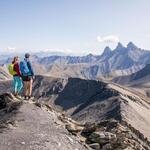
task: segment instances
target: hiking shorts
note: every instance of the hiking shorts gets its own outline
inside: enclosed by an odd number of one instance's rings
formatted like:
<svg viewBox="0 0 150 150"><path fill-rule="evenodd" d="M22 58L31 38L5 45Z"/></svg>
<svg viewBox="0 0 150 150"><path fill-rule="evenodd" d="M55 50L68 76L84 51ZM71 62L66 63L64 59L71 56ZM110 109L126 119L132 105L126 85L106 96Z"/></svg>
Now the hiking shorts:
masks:
<svg viewBox="0 0 150 150"><path fill-rule="evenodd" d="M33 76L22 76L22 80L25 82L29 81L33 79Z"/></svg>

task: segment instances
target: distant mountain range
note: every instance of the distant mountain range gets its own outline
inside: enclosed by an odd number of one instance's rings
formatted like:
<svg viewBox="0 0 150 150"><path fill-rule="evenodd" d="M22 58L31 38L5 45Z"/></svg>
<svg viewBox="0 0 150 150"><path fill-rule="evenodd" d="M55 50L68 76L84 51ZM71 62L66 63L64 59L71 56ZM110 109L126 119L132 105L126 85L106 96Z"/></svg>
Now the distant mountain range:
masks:
<svg viewBox="0 0 150 150"><path fill-rule="evenodd" d="M77 77L91 79L97 79L105 77L113 77L125 75L129 75L138 71L144 67L145 65L150 64L150 51L139 48L132 42L129 42L126 47L124 46L120 43L118 43L117 47L113 50L112 50L108 47L105 48L103 53L100 55L95 55L91 54L84 56L63 56L53 55L51 56L45 55L48 57L42 57L46 54L39 54L41 53L34 54L32 58L35 69L37 74L43 74L60 77ZM2 61L0 61L0 63L9 63L12 58L9 58Z"/></svg>
<svg viewBox="0 0 150 150"><path fill-rule="evenodd" d="M51 75L58 76L59 75L64 77L67 76L79 77L91 79L96 79L100 78L104 76L109 76L111 77L123 75L128 75L136 72L143 68L145 65L150 63L150 51L144 50L140 48L139 48L134 44L130 41L126 47L125 47L120 43L118 43L117 47L113 50L112 50L108 47L105 48L103 53L101 54L103 55L94 55L90 54L85 56L80 57L74 56L54 56L44 57L39 59L38 58L36 63L43 65L47 68L47 72L46 73Z"/></svg>

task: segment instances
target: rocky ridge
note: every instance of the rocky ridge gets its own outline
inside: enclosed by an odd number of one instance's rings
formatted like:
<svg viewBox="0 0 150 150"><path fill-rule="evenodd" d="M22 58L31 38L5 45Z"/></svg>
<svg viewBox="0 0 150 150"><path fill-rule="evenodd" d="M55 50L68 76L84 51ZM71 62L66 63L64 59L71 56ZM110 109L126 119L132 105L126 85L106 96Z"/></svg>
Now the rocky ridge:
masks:
<svg viewBox="0 0 150 150"><path fill-rule="evenodd" d="M57 149L66 150L85 150L90 149L86 144L82 142L75 136L69 133L65 127L64 123L58 118L60 114L56 112L48 105L44 105L39 103L33 102L32 101L28 102L16 99L14 96L8 93L0 95L0 149L5 150L11 149L12 150L38 150L36 149L45 150L59 150Z"/></svg>
<svg viewBox="0 0 150 150"><path fill-rule="evenodd" d="M82 150L88 150L92 149L101 150L125 150L129 149L136 150L150 150L150 143L141 133L125 122L121 123L116 120L109 120L101 121L97 123L88 123L82 124L78 122L73 120L69 117L68 117L63 113L57 112L49 105L37 102L25 102L14 98L11 94L7 93L0 96L1 104L0 113L1 117L0 122L0 148L4 150L7 149L16 150L20 150L22 149L27 150L32 149L53 150L57 149L66 150L71 150L75 149Z"/></svg>
<svg viewBox="0 0 150 150"><path fill-rule="evenodd" d="M55 149L55 145L59 149L56 145L60 145L58 141L54 141L45 131L51 133L55 140L60 136L65 137L60 132L68 135L70 140L70 132L71 134L71 139L79 141L78 149L83 146L88 149L87 143L91 147L97 149L114 149L118 150L131 149L139 149L148 150L149 146L150 132L149 127L150 123L149 119L150 115L150 104L148 99L136 92L116 84L104 82L105 81L86 80L75 78L66 79L41 76L37 76L34 82L33 93L35 97L35 102L22 102L7 94L3 94L0 97L1 107L0 109L2 130L1 137L7 137L10 141L10 143L14 143L10 135L17 133L17 139L22 138L22 132L26 134L28 130L33 133L33 137L27 134L31 138L36 139L38 144L40 148L51 150L51 146ZM4 82L0 84L0 90L2 94L8 90L12 86L10 81ZM44 139L47 137L54 144L48 147L39 144L40 142L45 143ZM29 146L35 148L33 142L22 140ZM20 144L16 143L14 149L16 150ZM73 149L74 145L71 144L68 149ZM12 127L7 129L7 121L9 126ZM14 121L18 124L16 129ZM4 140L0 145L3 145ZM65 145L62 144L65 150ZM66 139L64 143L68 142ZM61 127L56 129L57 126ZM57 136L53 136L54 133ZM38 134L39 138L36 138ZM27 139L24 136L23 139ZM6 143L6 149L8 143Z"/></svg>

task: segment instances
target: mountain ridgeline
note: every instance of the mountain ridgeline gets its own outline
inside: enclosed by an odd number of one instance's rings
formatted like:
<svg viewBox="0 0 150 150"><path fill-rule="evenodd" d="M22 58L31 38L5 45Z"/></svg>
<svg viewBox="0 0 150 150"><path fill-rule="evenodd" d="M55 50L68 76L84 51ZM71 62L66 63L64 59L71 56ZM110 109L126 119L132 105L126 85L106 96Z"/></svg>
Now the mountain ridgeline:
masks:
<svg viewBox="0 0 150 150"><path fill-rule="evenodd" d="M108 47L105 48L103 53L101 54L103 55L94 55L90 54L86 56L79 57L71 56L53 56L45 57L40 59L36 59L37 61L36 63L40 64L40 66L45 66L46 68L45 74L54 76L63 77L77 77L89 79L98 79L104 77L111 77L124 75L128 75L136 72L143 68L145 65L150 63L150 51L144 50L136 46L131 42L129 43L128 43L127 47L125 47L120 43L118 43L117 47L113 50L112 50Z"/></svg>
<svg viewBox="0 0 150 150"><path fill-rule="evenodd" d="M150 51L139 48L133 43L129 42L126 47L124 46L120 43L118 43L117 47L113 50L111 49L107 46L104 50L104 52L100 55L95 55L91 54L84 56L62 56L56 55L48 56L48 53L46 57L45 57L44 53L35 53L32 57L33 62L35 70L37 74L44 74L50 76L65 78L71 77L75 77L87 79L97 79L109 77L110 78L117 77L115 76L129 75L138 71L142 69L145 65L150 64ZM0 63L7 64L10 62L11 58L7 58L9 59L2 59Z"/></svg>

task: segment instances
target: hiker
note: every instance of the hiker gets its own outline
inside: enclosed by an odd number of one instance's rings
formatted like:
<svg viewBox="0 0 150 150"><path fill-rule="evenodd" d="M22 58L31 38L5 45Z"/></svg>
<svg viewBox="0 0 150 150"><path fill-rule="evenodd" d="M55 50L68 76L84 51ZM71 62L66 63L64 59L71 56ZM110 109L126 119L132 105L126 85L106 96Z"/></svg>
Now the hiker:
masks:
<svg viewBox="0 0 150 150"><path fill-rule="evenodd" d="M34 76L34 72L30 61L30 55L31 54L27 53L26 52L24 60L20 62L20 69L22 74L22 78L24 85L24 96L25 100L33 99L32 94L32 88Z"/></svg>
<svg viewBox="0 0 150 150"><path fill-rule="evenodd" d="M23 83L22 82L20 69L19 64L19 57L17 56L15 57L14 58L12 62L13 63L9 65L8 69L10 74L13 75L13 93L15 97L21 99L21 96L18 95L20 94L23 87Z"/></svg>

